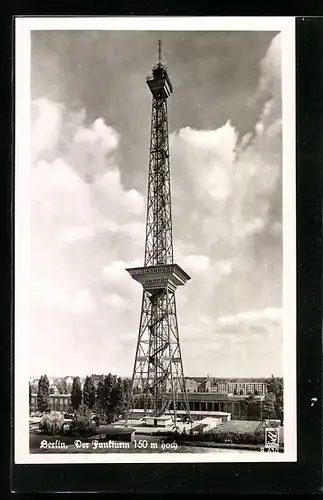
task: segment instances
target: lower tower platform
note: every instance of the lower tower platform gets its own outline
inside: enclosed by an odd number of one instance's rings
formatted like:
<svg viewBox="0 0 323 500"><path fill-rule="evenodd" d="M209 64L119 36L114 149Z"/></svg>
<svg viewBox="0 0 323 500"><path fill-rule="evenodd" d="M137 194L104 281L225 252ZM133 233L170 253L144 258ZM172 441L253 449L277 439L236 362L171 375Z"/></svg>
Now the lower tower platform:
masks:
<svg viewBox="0 0 323 500"><path fill-rule="evenodd" d="M181 267L176 264L165 264L163 265L147 266L143 267L131 268L126 269L134 280L140 283L147 292L154 293L154 291L165 288L165 287L174 293L178 286L184 285L191 278Z"/></svg>

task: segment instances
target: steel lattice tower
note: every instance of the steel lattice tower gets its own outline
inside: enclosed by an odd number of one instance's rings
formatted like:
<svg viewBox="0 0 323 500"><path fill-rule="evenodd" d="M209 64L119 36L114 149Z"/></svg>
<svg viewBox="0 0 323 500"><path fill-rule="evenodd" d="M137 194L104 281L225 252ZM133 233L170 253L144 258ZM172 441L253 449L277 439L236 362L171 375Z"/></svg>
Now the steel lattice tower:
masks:
<svg viewBox="0 0 323 500"><path fill-rule="evenodd" d="M158 41L158 62L153 68L153 74L145 79L152 94L152 109L146 226L145 257L143 267L127 269L131 276L143 286L143 291L140 322L132 380L131 395L126 418L126 423L132 410L140 403L145 415L160 416L168 412L173 414L176 426L178 409L184 410L185 419L190 421L190 414L187 396L179 338L175 294L177 286L185 284L190 278L173 260L171 197L167 102L173 90L166 68L161 61L161 41Z"/></svg>

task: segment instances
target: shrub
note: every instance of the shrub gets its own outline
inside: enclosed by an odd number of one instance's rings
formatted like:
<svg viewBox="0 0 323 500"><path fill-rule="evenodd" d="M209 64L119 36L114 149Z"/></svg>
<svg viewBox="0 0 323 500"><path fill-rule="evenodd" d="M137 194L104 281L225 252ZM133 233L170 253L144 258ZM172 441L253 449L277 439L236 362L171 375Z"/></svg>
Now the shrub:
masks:
<svg viewBox="0 0 323 500"><path fill-rule="evenodd" d="M54 435L55 435L59 434L63 432L64 421L64 417L62 413L54 411L52 412L44 415L41 419L39 426L41 432L45 434Z"/></svg>
<svg viewBox="0 0 323 500"><path fill-rule="evenodd" d="M95 418L94 416L94 421L97 427L98 426L108 423L107 422L107 420L106 415L103 409L101 409L97 404L94 408Z"/></svg>
<svg viewBox="0 0 323 500"><path fill-rule="evenodd" d="M213 438L214 442L218 443L223 442L224 442L224 440L223 433L220 431L215 431L213 434Z"/></svg>
<svg viewBox="0 0 323 500"><path fill-rule="evenodd" d="M167 430L162 430L154 432L153 435L162 436L167 436L172 437L176 435L175 431L166 429Z"/></svg>
<svg viewBox="0 0 323 500"><path fill-rule="evenodd" d="M255 431L254 438L255 444L264 444L265 440L265 438L264 431L257 431L256 433Z"/></svg>
<svg viewBox="0 0 323 500"><path fill-rule="evenodd" d="M71 422L69 430L69 434L75 434L82 433L84 434L95 429L95 423L93 422L90 409L85 405L81 404L79 408L75 414Z"/></svg>

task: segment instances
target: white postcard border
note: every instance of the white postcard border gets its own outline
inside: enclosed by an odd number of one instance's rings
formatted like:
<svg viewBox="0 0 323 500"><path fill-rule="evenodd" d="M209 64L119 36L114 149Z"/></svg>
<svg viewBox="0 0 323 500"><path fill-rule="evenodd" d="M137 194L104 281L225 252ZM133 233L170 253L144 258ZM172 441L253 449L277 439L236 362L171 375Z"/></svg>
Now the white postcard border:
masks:
<svg viewBox="0 0 323 500"><path fill-rule="evenodd" d="M119 17L41 18L16 17L15 62L15 246L15 284L14 379L15 394L14 407L14 459L16 464L83 463L143 463L234 462L296 462L296 329L296 180L295 157L295 19L290 17L223 17L219 18L205 17L130 17L124 18ZM29 280L30 244L30 167L31 150L30 137L30 69L31 47L30 34L31 30L112 30L163 31L280 31L282 35L282 85L283 107L283 333L284 421L284 453L250 453L245 455L235 450L227 452L180 454L166 452L162 454L131 453L83 454L33 454L29 453L28 384L28 330L29 320L28 293L24 293Z"/></svg>

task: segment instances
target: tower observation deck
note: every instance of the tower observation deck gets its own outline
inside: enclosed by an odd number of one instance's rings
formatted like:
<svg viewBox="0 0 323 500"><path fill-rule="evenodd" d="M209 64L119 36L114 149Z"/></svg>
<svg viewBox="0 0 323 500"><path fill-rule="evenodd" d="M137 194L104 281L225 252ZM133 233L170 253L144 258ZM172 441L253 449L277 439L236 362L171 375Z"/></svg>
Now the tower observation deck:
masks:
<svg viewBox="0 0 323 500"><path fill-rule="evenodd" d="M173 252L170 169L167 106L167 99L171 96L173 89L166 67L161 61L161 44L159 40L158 63L153 67L152 74L145 79L152 95L152 105L148 185L144 266L127 269L131 277L142 285L143 291L139 330L131 386L131 395L127 411L126 422L139 401L144 402L144 414L156 417L169 413L173 415L175 426L177 421L176 414L177 410L184 410L185 420L190 421L190 414L186 391L178 328L175 293L178 286L182 286L191 278L180 266L174 263Z"/></svg>

